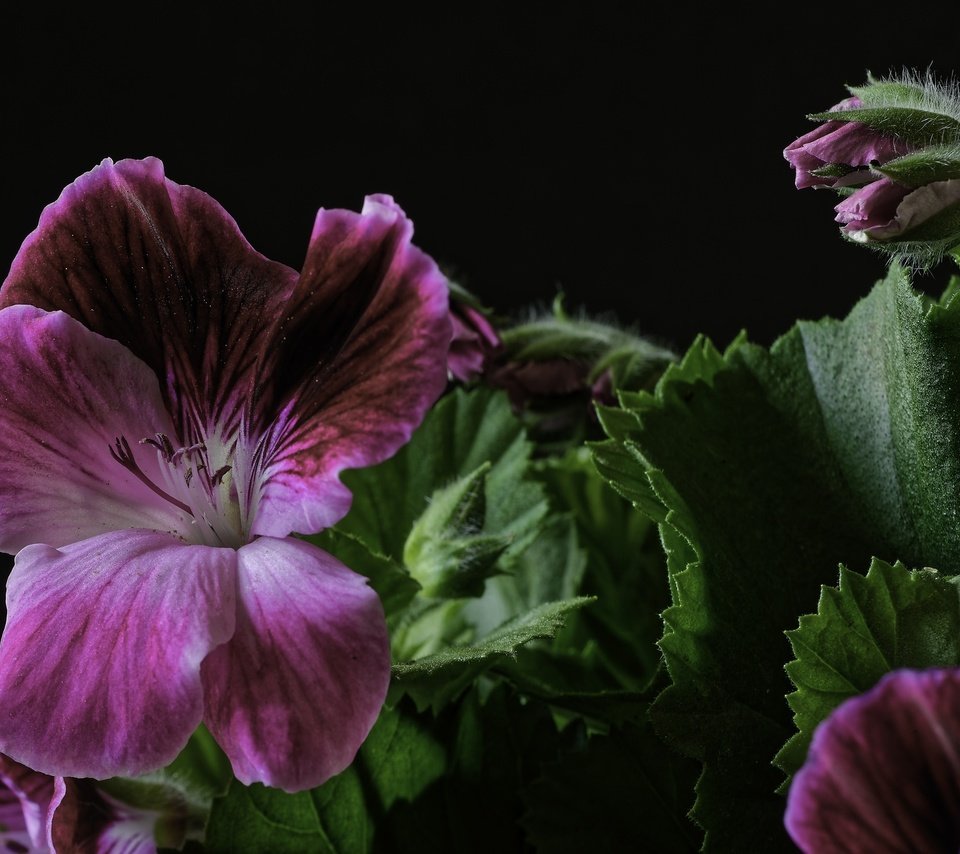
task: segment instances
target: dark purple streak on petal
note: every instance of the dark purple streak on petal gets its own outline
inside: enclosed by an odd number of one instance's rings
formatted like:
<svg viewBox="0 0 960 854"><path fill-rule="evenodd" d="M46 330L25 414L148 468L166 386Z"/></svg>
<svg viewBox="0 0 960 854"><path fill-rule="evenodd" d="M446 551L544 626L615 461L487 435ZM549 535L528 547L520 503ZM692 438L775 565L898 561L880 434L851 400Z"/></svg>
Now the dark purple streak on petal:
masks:
<svg viewBox="0 0 960 854"><path fill-rule="evenodd" d="M156 494L110 456L109 448L118 436L125 436L134 448L142 472L155 483L162 483L155 451L138 445L141 438L173 430L154 373L120 344L92 332L62 312L49 313L30 306L15 306L0 310L0 549L11 553L38 541L58 547L109 531L132 527L189 533L192 519Z"/></svg>
<svg viewBox="0 0 960 854"><path fill-rule="evenodd" d="M311 533L332 525L348 511L351 495L337 477L342 469L373 465L393 455L407 440L446 385L447 354L452 333L448 310L446 282L433 260L411 244L412 225L391 198L378 196L368 198L360 215L346 211L319 211L302 277L281 322L272 330L257 387L264 390L250 423L261 424L277 409L284 413L276 431L253 528L252 533L282 537L290 532Z"/></svg>
<svg viewBox="0 0 960 854"><path fill-rule="evenodd" d="M0 307L21 303L67 312L90 329L124 344L156 372L184 444L194 440L193 427L215 419L235 427L240 413L233 407L248 393L255 364L261 352L261 333L296 282L296 272L253 251L232 219L209 195L165 179L161 161L151 158L142 161L124 160L114 165L109 159L68 186L57 201L45 208L38 227L25 241L0 292Z"/></svg>

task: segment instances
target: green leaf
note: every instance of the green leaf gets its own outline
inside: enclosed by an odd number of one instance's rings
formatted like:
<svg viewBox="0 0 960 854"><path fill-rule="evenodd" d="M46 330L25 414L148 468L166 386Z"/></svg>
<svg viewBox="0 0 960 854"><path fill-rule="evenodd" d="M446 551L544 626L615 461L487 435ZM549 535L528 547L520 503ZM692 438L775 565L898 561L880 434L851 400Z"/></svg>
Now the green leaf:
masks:
<svg viewBox="0 0 960 854"><path fill-rule="evenodd" d="M884 106L895 104L902 106L918 106L922 104L924 99L924 89L917 83L898 80L871 80L868 84L860 87L848 87L851 94L859 98L865 106L872 107Z"/></svg>
<svg viewBox="0 0 960 854"><path fill-rule="evenodd" d="M889 161L881 165L873 167L874 171L909 187L919 187L932 182L960 178L960 145L938 145L915 151Z"/></svg>
<svg viewBox="0 0 960 854"><path fill-rule="evenodd" d="M581 656L572 653L528 647L518 650L514 658L506 658L492 668L492 672L508 681L526 696L536 698L556 708L587 719L594 725L617 726L646 719L651 698L644 692L613 687Z"/></svg>
<svg viewBox="0 0 960 854"><path fill-rule="evenodd" d="M800 617L800 627L787 633L796 658L785 668L797 690L787 697L799 732L793 736L777 757L776 764L790 776L802 766L814 728L845 700L871 689L885 673L898 668L922 668L960 665L960 592L956 580L946 580L934 570L908 571L905 567L874 560L865 577L841 567L839 587L823 587L816 615Z"/></svg>
<svg viewBox="0 0 960 854"><path fill-rule="evenodd" d="M604 736L592 736L581 751L565 754L556 764L544 766L544 776L523 792L528 811L522 821L537 851L552 854L579 854L586 851L635 852L693 852L699 850L702 834L686 817L699 767L697 763L674 754L658 740L649 728L629 727Z"/></svg>
<svg viewBox="0 0 960 854"><path fill-rule="evenodd" d="M892 135L916 145L926 145L946 142L960 142L960 122L952 116L913 107L882 106L860 108L811 114L808 118L815 121L830 121L835 120L860 123L865 124L880 132Z"/></svg>
<svg viewBox="0 0 960 854"><path fill-rule="evenodd" d="M585 566L577 592L598 597L596 603L573 617L574 629L579 629L573 645L583 657L591 656L597 660L619 688L637 690L643 689L659 668L661 656L655 645L662 629L661 612L670 602L663 554L655 526L609 488L590 461L590 452L582 448L568 453L565 457L539 461L536 475L545 483L553 508L571 515L584 556Z"/></svg>
<svg viewBox="0 0 960 854"><path fill-rule="evenodd" d="M464 604L463 612L466 620L480 635L489 634L510 619L545 603L575 598L580 591L586 558L584 551L580 548L576 528L570 517L553 515L548 518L538 539L530 545L518 559L512 572L490 580L482 597Z"/></svg>
<svg viewBox="0 0 960 854"><path fill-rule="evenodd" d="M371 551L402 563L406 540L417 519L425 512L435 492L489 464L485 479L484 499L486 510L482 533L506 538L511 542L499 564L503 568L535 538L548 509L542 488L526 476L532 447L504 395L480 388L469 393L459 389L438 402L409 442L396 456L376 467L344 472L343 479L354 495L351 513L336 527L362 541Z"/></svg>
<svg viewBox="0 0 960 854"><path fill-rule="evenodd" d="M160 772L163 776L182 782L193 790L206 793L208 797L223 794L233 777L230 761L202 723L191 737L185 747L173 762Z"/></svg>
<svg viewBox="0 0 960 854"><path fill-rule="evenodd" d="M447 748L416 717L397 710L384 709L353 764L345 771L317 789L292 795L257 784L247 787L234 780L225 796L214 801L207 837L206 850L216 852L296 854L306 851L334 854L358 854L390 847L384 844L398 833L393 818L443 776L448 762ZM429 840L432 827L421 827L422 840Z"/></svg>
<svg viewBox="0 0 960 854"><path fill-rule="evenodd" d="M916 566L960 566L960 426L955 405L960 388L960 302L929 304L911 289L902 270L896 267L844 320L800 324L768 350L738 340L718 361L699 341L677 369L667 371L653 395L628 401L639 427L620 441L627 476L634 482L644 474L667 513L660 530L667 550L673 605L664 612L665 630L661 645L673 684L655 702L651 713L659 733L678 748L705 763L693 816L707 829L707 846L730 849L792 850L782 826L783 800L774 792L783 780L771 762L794 728L784 698L790 687L782 666L791 658L784 632L796 625L797 615L814 611L820 585L833 583L836 565L866 565L874 555Z"/></svg>
<svg viewBox="0 0 960 854"><path fill-rule="evenodd" d="M443 649L431 655L412 661L394 665L390 699L395 702L403 693L409 694L421 710L431 707L435 712L460 693L480 674L502 658L513 655L518 648L535 639L554 637L563 626L566 614L591 602L588 597L544 604L512 619L490 634L473 644Z"/></svg>

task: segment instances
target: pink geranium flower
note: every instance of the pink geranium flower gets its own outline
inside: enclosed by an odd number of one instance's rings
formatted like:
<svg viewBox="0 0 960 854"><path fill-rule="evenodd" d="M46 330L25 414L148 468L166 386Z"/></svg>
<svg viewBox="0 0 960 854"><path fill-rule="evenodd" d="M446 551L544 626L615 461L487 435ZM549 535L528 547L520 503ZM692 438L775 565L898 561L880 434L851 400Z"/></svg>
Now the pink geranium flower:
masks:
<svg viewBox="0 0 960 854"><path fill-rule="evenodd" d="M409 243L413 227L389 196L369 196L361 212L319 211L301 274L252 250L228 214L205 193L166 180L159 160L103 162L81 177L44 211L38 229L25 241L0 292L0 547L18 555L8 585L8 620L0 646L0 751L37 770L53 775L100 778L141 774L171 762L202 719L227 754L239 779L294 791L316 786L348 765L379 713L389 678L389 648L382 607L364 580L326 553L290 534L318 532L346 514L352 496L338 479L342 469L374 464L392 455L408 438L445 385L450 328L446 284L432 260Z"/></svg>

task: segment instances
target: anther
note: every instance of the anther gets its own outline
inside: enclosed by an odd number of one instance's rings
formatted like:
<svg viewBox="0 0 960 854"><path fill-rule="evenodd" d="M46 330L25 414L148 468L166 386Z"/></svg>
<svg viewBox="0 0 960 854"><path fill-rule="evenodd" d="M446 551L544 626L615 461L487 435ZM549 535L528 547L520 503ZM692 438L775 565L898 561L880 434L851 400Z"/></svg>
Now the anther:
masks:
<svg viewBox="0 0 960 854"><path fill-rule="evenodd" d="M220 484L225 476L231 469L231 465L224 465L213 474L211 480L212 485L216 486Z"/></svg>
<svg viewBox="0 0 960 854"><path fill-rule="evenodd" d="M161 454L165 462L170 462L174 453L174 449L172 443L166 435L162 433L156 433L154 438L145 438L140 440L140 444L146 444L155 447Z"/></svg>
<svg viewBox="0 0 960 854"><path fill-rule="evenodd" d="M171 445L171 451L170 462L176 463L182 457L195 452L204 452L206 449L205 444L201 442L187 447L183 447L174 451Z"/></svg>

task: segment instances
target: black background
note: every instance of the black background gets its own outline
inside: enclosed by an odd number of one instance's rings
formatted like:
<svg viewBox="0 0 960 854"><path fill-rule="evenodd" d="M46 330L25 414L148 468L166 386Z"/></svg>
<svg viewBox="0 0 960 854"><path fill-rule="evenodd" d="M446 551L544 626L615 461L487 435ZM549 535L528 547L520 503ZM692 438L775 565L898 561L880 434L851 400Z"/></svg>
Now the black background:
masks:
<svg viewBox="0 0 960 854"><path fill-rule="evenodd" d="M829 192L796 191L780 150L811 125L803 117L844 97L843 84L907 65L950 75L960 64L960 27L915 5L899 11L897 21L851 12L778 10L778 22L729 6L709 12L676 3L667 11L647 12L635 3L485 4L478 14L406 4L349 7L317 2L302 12L277 4L205 4L184 12L168 4L3 13L0 263L5 270L42 209L64 185L104 157L160 155L171 179L207 190L234 215L253 246L271 257L299 267L317 206L358 208L366 192L391 192L415 220L419 245L450 266L487 302L506 312L551 299L559 286L593 313L610 310L647 333L682 348L701 330L724 345L744 326L755 340L769 342L796 318L843 314L885 268L883 259L838 238ZM920 285L935 291L946 282L943 269Z"/></svg>

